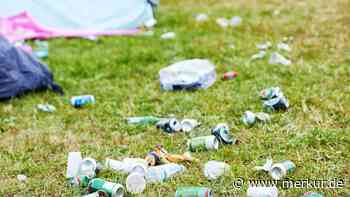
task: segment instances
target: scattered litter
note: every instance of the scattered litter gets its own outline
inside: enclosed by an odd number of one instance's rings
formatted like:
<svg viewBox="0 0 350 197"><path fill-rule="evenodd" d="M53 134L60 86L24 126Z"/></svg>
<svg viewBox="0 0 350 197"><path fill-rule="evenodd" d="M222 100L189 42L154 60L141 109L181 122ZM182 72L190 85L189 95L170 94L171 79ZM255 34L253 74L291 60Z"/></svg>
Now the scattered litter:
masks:
<svg viewBox="0 0 350 197"><path fill-rule="evenodd" d="M217 124L211 131L212 135L213 135L217 138L220 143L225 144L235 144L237 142L237 138L236 140L231 134L228 125L224 123L219 123L221 124Z"/></svg>
<svg viewBox="0 0 350 197"><path fill-rule="evenodd" d="M208 188L204 187L181 187L176 190L175 197L212 197L214 196L212 190Z"/></svg>
<svg viewBox="0 0 350 197"><path fill-rule="evenodd" d="M27 176L22 174L18 174L20 175L17 175L17 180L24 183L25 182L27 182Z"/></svg>
<svg viewBox="0 0 350 197"><path fill-rule="evenodd" d="M38 104L37 107L40 111L52 113L52 112L56 111L56 109L53 105L47 104Z"/></svg>
<svg viewBox="0 0 350 197"><path fill-rule="evenodd" d="M248 126L250 126L254 125L257 121L265 123L269 121L270 121L270 115L266 113L261 112L255 113L254 113L250 111L246 111L243 116L242 119L244 124Z"/></svg>
<svg viewBox="0 0 350 197"><path fill-rule="evenodd" d="M224 73L223 78L221 79L226 80L231 80L237 77L238 75L238 73L234 71L232 71Z"/></svg>
<svg viewBox="0 0 350 197"><path fill-rule="evenodd" d="M256 166L255 169L259 171L262 170L262 171L269 172L270 176L275 180L279 180L284 177L288 174L294 171L296 167L294 163L292 161L288 160L282 161L278 163L273 164L273 163L272 159L267 159L266 163L262 166Z"/></svg>
<svg viewBox="0 0 350 197"><path fill-rule="evenodd" d="M315 192L305 192L302 197L323 197L325 196L321 193Z"/></svg>
<svg viewBox="0 0 350 197"><path fill-rule="evenodd" d="M147 163L144 159L138 158L124 158L123 161L114 160L109 158L107 158L105 162L105 167L112 170L119 172L128 174L133 172L137 172L140 174L145 174L147 170Z"/></svg>
<svg viewBox="0 0 350 197"><path fill-rule="evenodd" d="M154 27L157 23L157 20L153 18L152 18L148 20L147 20L144 25L145 25L146 28L150 28Z"/></svg>
<svg viewBox="0 0 350 197"><path fill-rule="evenodd" d="M47 58L48 56L49 45L47 41L45 41L35 40L34 44L35 44L34 50L33 50L32 54L36 57L40 59Z"/></svg>
<svg viewBox="0 0 350 197"><path fill-rule="evenodd" d="M203 22L208 20L208 15L203 13L199 14L197 14L196 17L195 16L197 22Z"/></svg>
<svg viewBox="0 0 350 197"><path fill-rule="evenodd" d="M230 21L230 25L233 27L239 26L242 22L242 18L238 16L233 16L235 17L232 17Z"/></svg>
<svg viewBox="0 0 350 197"><path fill-rule="evenodd" d="M247 197L278 197L278 188L276 186L272 187L254 186L249 186L247 192Z"/></svg>
<svg viewBox="0 0 350 197"><path fill-rule="evenodd" d="M266 50L270 48L271 46L272 48L272 43L269 41L266 42L257 44L256 43L256 47L261 50Z"/></svg>
<svg viewBox="0 0 350 197"><path fill-rule="evenodd" d="M66 174L66 178L70 179L78 175L79 167L82 161L83 160L80 152L69 152L68 155L67 170Z"/></svg>
<svg viewBox="0 0 350 197"><path fill-rule="evenodd" d="M251 59L253 60L262 59L266 56L267 52L266 54L266 51L259 51L259 53L252 55Z"/></svg>
<svg viewBox="0 0 350 197"><path fill-rule="evenodd" d="M181 165L173 163L168 163L170 164L166 164L157 166L150 167L147 172L146 177L147 182L151 183L158 182L162 182L170 178L179 173L181 173L185 171L187 169L182 165Z"/></svg>
<svg viewBox="0 0 350 197"><path fill-rule="evenodd" d="M260 97L263 101L263 105L266 110L272 110L270 111L281 110L286 110L289 106L288 100L287 99L279 87L270 87L272 88L268 88L261 91L259 95Z"/></svg>
<svg viewBox="0 0 350 197"><path fill-rule="evenodd" d="M206 163L204 167L204 174L209 180L213 180L218 178L226 173L228 173L230 169L230 165L227 164L223 162L215 161L210 161Z"/></svg>
<svg viewBox="0 0 350 197"><path fill-rule="evenodd" d="M159 74L160 76L160 82L162 89L167 90L187 90L204 89L208 88L213 85L216 79L215 65L210 62L211 61L200 59L193 59L189 60L178 62L160 70Z"/></svg>
<svg viewBox="0 0 350 197"><path fill-rule="evenodd" d="M131 172L133 173L129 174L126 180L126 187L127 191L133 194L137 194L141 193L145 190L146 186L145 174L142 174L138 172Z"/></svg>
<svg viewBox="0 0 350 197"><path fill-rule="evenodd" d="M175 118L172 118L168 119L160 120L156 125L156 126L158 129L162 129L164 132L169 133L173 133L181 131L181 123Z"/></svg>
<svg viewBox="0 0 350 197"><path fill-rule="evenodd" d="M91 158L87 157L89 158L84 158L81 162L79 168L78 174L81 175L85 175L89 177L90 179L95 177L97 172L98 172L98 168L97 163L95 159Z"/></svg>
<svg viewBox="0 0 350 197"><path fill-rule="evenodd" d="M98 178L93 178L89 183L88 187L88 191L93 192L100 191L104 191L111 197L123 197L124 195L124 187L120 184L106 181L102 179Z"/></svg>
<svg viewBox="0 0 350 197"><path fill-rule="evenodd" d="M76 107L77 108L90 104L95 104L95 99L93 95L83 95L81 96L76 96L72 97L70 101L72 106Z"/></svg>
<svg viewBox="0 0 350 197"><path fill-rule="evenodd" d="M108 193L102 190L101 190L88 194L82 196L84 197L108 197Z"/></svg>
<svg viewBox="0 0 350 197"><path fill-rule="evenodd" d="M218 18L216 21L216 22L219 26L223 28L227 28L229 25L229 20L228 20L225 18Z"/></svg>
<svg viewBox="0 0 350 197"><path fill-rule="evenodd" d="M188 149L193 152L207 150L217 150L219 147L219 142L217 138L215 136L211 135L212 136L205 136L193 138L189 140L188 139L187 146L188 144Z"/></svg>
<svg viewBox="0 0 350 197"><path fill-rule="evenodd" d="M294 163L293 162L289 160L285 160L278 163L273 164L270 171L270 175L273 179L278 180L279 180L288 174L294 171L296 167Z"/></svg>
<svg viewBox="0 0 350 197"><path fill-rule="evenodd" d="M176 154L172 154L168 153L168 151L164 149L162 145L156 145L154 149L150 152L147 155L145 159L145 160L149 166L162 165L162 164L171 163L177 163L187 161L187 162L198 161L197 159L193 158L189 152L185 152L184 154L180 155Z"/></svg>
<svg viewBox="0 0 350 197"><path fill-rule="evenodd" d="M176 33L172 32L168 32L166 33L165 33L161 35L161 39L165 40L174 39L176 37Z"/></svg>
<svg viewBox="0 0 350 197"><path fill-rule="evenodd" d="M292 50L288 44L281 42L277 44L277 48L280 50L283 50L289 52Z"/></svg>
<svg viewBox="0 0 350 197"><path fill-rule="evenodd" d="M270 58L269 60L269 64L273 64L272 65L274 64L289 65L291 64L291 61L287 59L283 56L277 52L273 52L275 53L272 53Z"/></svg>
<svg viewBox="0 0 350 197"><path fill-rule="evenodd" d="M150 124L154 125L162 119L154 116L143 116L141 117L131 117L127 118L127 120L128 124L132 124L143 125Z"/></svg>
<svg viewBox="0 0 350 197"><path fill-rule="evenodd" d="M181 131L185 132L189 132L195 128L200 126L201 125L197 120L193 119L183 119L180 124L181 124Z"/></svg>

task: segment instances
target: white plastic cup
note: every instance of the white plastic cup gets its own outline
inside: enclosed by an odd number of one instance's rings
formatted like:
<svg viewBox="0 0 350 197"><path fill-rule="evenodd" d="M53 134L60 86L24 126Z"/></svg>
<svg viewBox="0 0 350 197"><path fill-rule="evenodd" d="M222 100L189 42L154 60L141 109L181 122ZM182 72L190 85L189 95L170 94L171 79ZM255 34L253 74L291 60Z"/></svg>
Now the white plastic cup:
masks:
<svg viewBox="0 0 350 197"><path fill-rule="evenodd" d="M210 161L206 163L204 167L204 174L209 180L213 180L218 178L228 172L229 172L231 166L223 162L215 161Z"/></svg>
<svg viewBox="0 0 350 197"><path fill-rule="evenodd" d="M81 152L70 152L68 153L67 168L66 177L68 178L72 178L78 175L79 167L82 161L82 159Z"/></svg>
<svg viewBox="0 0 350 197"><path fill-rule="evenodd" d="M285 176L289 173L290 173L294 171L296 167L294 163L293 162L289 160L284 160L286 161L282 161L273 165L272 166L269 173L272 178L276 180L279 180Z"/></svg>
<svg viewBox="0 0 350 197"><path fill-rule="evenodd" d="M126 171L126 166L124 162L120 161L107 158L105 162L105 164L106 168L111 169L115 171L124 173L128 173L127 169Z"/></svg>
<svg viewBox="0 0 350 197"><path fill-rule="evenodd" d="M249 186L248 190L247 191L247 197L278 197L278 188L274 186L275 187L257 187Z"/></svg>
<svg viewBox="0 0 350 197"><path fill-rule="evenodd" d="M97 163L95 159L87 157L82 160L80 164L78 174L83 175L85 175L91 178L95 177L97 168Z"/></svg>
<svg viewBox="0 0 350 197"><path fill-rule="evenodd" d="M141 193L145 190L146 186L146 181L144 175L137 172L131 172L133 173L129 174L126 180L126 187L127 191L133 194L136 194Z"/></svg>
<svg viewBox="0 0 350 197"><path fill-rule="evenodd" d="M175 174L180 173L186 170L186 168L182 165L177 164L173 163L168 163L170 164L166 164L152 167L148 168L147 172L146 177L147 182L153 183L154 182L162 182L170 178L175 175Z"/></svg>
<svg viewBox="0 0 350 197"><path fill-rule="evenodd" d="M198 121L193 119L185 119L181 121L181 128L182 126L181 130L184 132L188 132L197 127L200 125Z"/></svg>

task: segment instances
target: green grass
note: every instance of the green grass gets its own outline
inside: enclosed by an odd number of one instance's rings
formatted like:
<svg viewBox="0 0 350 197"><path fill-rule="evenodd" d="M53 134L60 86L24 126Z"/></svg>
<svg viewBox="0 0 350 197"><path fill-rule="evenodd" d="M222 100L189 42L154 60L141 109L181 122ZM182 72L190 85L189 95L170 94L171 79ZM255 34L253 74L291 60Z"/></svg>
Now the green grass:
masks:
<svg viewBox="0 0 350 197"><path fill-rule="evenodd" d="M216 152L204 152L192 154L201 161L187 166L187 172L162 184L147 185L147 189L141 196L173 196L177 186L206 186L212 188L217 196L244 196L247 188L235 190L231 183L238 177L249 179L269 179L269 175L252 170L254 166L262 164L269 155L276 161L290 159L296 163L298 169L287 178L294 179L326 179L341 178L347 181L344 189L300 189L280 190L280 196L299 196L306 191L322 191L328 196L350 196L349 178L350 174L350 85L350 21L349 12L350 4L348 0L316 1L239 0L235 1L225 0L164 0L158 12L158 23L153 37L138 36L128 37L103 37L97 42L79 39L50 39L50 54L46 61L52 70L58 83L64 87L66 94L63 98L51 92L33 93L0 105L0 196L78 196L82 190L68 187L65 178L67 152L80 150L84 156L90 156L102 161L106 158L142 157L157 144L163 144L170 153L183 153L186 149L186 139L192 136L207 135L215 124L225 122L229 124L234 135L241 140L242 144L222 147ZM233 65L240 77L231 81L217 81L210 89L191 92L164 92L159 88L158 70L170 64L188 58L207 58L216 64L218 77ZM245 110L262 111L262 105L257 95L259 90L272 86L280 86L292 105L287 112L273 113L272 123L246 128L240 119ZM143 115L169 116L174 115L179 118L196 118L204 124L188 136L181 133L170 136L152 127L134 127L126 124L125 117ZM287 36L293 36L292 52L284 54L294 62L291 66L268 65L268 59L251 62L249 57L258 52L254 44L268 40L275 44ZM207 181L202 172L202 166L209 160L223 160L231 165L231 173L215 181ZM69 97L82 94L93 94L97 101L97 105L79 109L70 106ZM214 20L218 17L229 17L240 15L244 19L241 27L224 29L217 26ZM126 176L106 170L99 177L124 184ZM35 105L47 102L56 106L57 111L51 115L37 111ZM194 13L209 13L210 21L199 24L194 21ZM178 33L176 39L165 41L158 39L166 30ZM27 174L29 183L20 184L15 177L19 174ZM281 10L279 16L273 14L275 9ZM235 44L235 49L230 48L229 44Z"/></svg>

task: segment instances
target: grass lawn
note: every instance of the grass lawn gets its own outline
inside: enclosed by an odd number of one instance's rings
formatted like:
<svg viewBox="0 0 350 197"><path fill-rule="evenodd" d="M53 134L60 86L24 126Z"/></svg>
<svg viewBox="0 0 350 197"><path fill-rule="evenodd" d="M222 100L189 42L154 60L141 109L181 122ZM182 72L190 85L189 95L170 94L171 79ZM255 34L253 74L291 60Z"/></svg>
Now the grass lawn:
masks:
<svg viewBox="0 0 350 197"><path fill-rule="evenodd" d="M253 170L254 166L263 164L270 155L275 161L289 159L295 162L297 169L287 177L294 180L305 179L343 179L347 181L343 189L280 189L280 196L299 196L306 191L322 191L327 196L350 196L350 131L350 0L313 1L291 0L282 1L274 0L164 0L158 11L158 22L154 36L104 37L97 42L80 39L53 39L49 41L50 47L49 58L45 61L53 71L57 82L64 87L66 95L62 97L50 92L32 94L0 104L0 196L79 196L81 191L67 186L65 176L68 151L81 151L84 156L90 156L102 161L107 157L118 159L126 157L143 157L157 144L162 144L171 153L183 153L186 149L186 140L192 136L207 135L215 124L223 122L228 123L234 136L241 140L242 144L222 147L217 152L202 152L192 154L201 162L187 165L187 172L161 184L149 184L142 196L173 196L177 186L206 186L212 188L217 196L245 196L247 185L240 189L233 189L232 182L239 177L247 179L270 179L269 175ZM234 67L240 77L231 81L218 80L210 89L191 92L164 92L159 87L158 70L177 61L191 58L207 58L217 65L218 76ZM262 105L257 95L260 90L272 86L280 86L292 105L287 112L272 113L272 122L264 125L260 124L248 129L240 120L245 110L262 111ZM168 135L152 127L128 126L125 121L126 116L152 115L164 117L174 115L179 118L195 118L202 122L202 126L188 135L182 134ZM274 42L274 48L268 52L276 51L276 44L289 35L295 39L290 43L293 52L282 53L293 61L291 66L269 65L268 58L250 62L250 57L259 51L254 44L266 41ZM209 160L223 160L231 165L231 173L215 181L207 181L202 172L202 166ZM96 105L80 109L73 108L69 103L70 96L92 93L97 101ZM215 23L217 17L231 17L236 15L243 17L243 23L240 27L223 29ZM127 176L110 171L103 171L98 177L124 184ZM57 107L56 113L50 114L37 111L36 104L49 103ZM178 34L175 40L160 40L160 34L172 30ZM208 13L210 18L207 22L197 23L193 16L198 13ZM16 178L19 173L29 176L26 184L19 183Z"/></svg>

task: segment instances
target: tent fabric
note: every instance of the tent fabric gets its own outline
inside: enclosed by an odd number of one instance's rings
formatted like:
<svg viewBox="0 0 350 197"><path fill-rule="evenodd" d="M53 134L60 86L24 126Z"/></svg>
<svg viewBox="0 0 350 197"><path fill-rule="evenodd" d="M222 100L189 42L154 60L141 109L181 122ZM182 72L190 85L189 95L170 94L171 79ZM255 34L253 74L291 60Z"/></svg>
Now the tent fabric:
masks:
<svg viewBox="0 0 350 197"><path fill-rule="evenodd" d="M40 38L46 38L62 36L68 37L73 36L114 35L131 35L137 33L137 28L141 26L146 22L154 18L152 6L155 5L148 0L129 0L125 1L107 0L73 0L62 0L53 2L52 0L2 0L0 4L0 33L6 37L11 41L15 41L23 39Z"/></svg>
<svg viewBox="0 0 350 197"><path fill-rule="evenodd" d="M20 96L27 92L34 91L50 89L58 93L63 94L61 87L54 83L52 74L49 70L46 65L42 64L33 57L27 53L9 43L4 37L0 36L0 101L7 100L17 96Z"/></svg>

